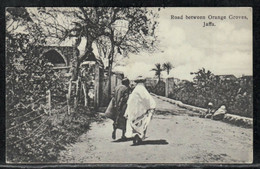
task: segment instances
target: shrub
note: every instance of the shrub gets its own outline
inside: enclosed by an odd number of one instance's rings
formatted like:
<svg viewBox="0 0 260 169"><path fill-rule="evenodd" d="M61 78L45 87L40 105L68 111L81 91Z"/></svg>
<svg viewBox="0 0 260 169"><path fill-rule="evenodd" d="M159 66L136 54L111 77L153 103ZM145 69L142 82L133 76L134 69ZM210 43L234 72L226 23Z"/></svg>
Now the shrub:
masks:
<svg viewBox="0 0 260 169"><path fill-rule="evenodd" d="M211 102L213 103L215 109L218 109L222 105L226 105L228 113L248 117L252 117L253 113L253 91L252 80L247 80L242 78L234 80L220 80L215 77L211 72L208 76L202 76L208 78L202 78L194 77L200 80L195 80L195 83L191 82L187 82L174 87L174 92L169 95L169 97L178 100L182 101L184 103L205 108L206 108L208 103Z"/></svg>

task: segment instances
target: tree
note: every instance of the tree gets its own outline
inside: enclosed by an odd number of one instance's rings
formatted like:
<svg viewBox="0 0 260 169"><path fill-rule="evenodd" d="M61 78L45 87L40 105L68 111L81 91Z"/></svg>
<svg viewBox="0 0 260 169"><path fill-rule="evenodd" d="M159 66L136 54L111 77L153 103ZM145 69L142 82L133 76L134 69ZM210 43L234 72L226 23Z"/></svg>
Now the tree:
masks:
<svg viewBox="0 0 260 169"><path fill-rule="evenodd" d="M158 78L158 83L160 83L161 79L161 73L163 70L163 69L160 63L156 63L158 64L155 64L155 68L154 68L150 71L155 71L155 76L159 77Z"/></svg>
<svg viewBox="0 0 260 169"><path fill-rule="evenodd" d="M109 27L111 34L110 32L109 38L111 43L110 52L108 56L109 64L108 62L109 78L109 94L111 93L110 88L111 90L111 80L110 75L111 77L112 68L115 56L118 54L125 56L129 53L138 53L143 50L147 50L149 51L153 50L156 45L155 40L156 42L155 29L158 23L154 20L157 16L153 12L148 10L144 8L112 8L116 11L118 11L117 15L114 16L119 20L115 20L113 25Z"/></svg>
<svg viewBox="0 0 260 169"><path fill-rule="evenodd" d="M211 83L215 78L214 74L212 74L212 72L208 70L207 72L205 69L206 68L201 68L203 69L200 69L196 72L192 72L190 73L191 75L195 74L196 76L194 78L195 83L197 83L199 85L205 86Z"/></svg>
<svg viewBox="0 0 260 169"><path fill-rule="evenodd" d="M107 37L110 41L109 46L110 50L109 57L111 65L114 54L116 52L125 56L130 52L133 53L137 53L144 49L148 50L152 50L156 43L155 29L158 23L154 19L158 16L153 12L144 8L124 8L112 7L106 8L102 7L96 8L87 8L82 7L78 8L39 8L35 11L32 11L32 16L37 23L45 28L45 34L52 38L54 38L60 42L65 40L68 38L76 38L75 42L75 46L78 46L84 36L87 40L85 47L86 51L92 49L92 44L100 44L104 39L107 43ZM102 45L98 47L104 47ZM84 60L85 58L79 59Z"/></svg>
<svg viewBox="0 0 260 169"><path fill-rule="evenodd" d="M153 50L156 43L155 29L157 25L155 19L157 16L152 10L148 10L145 8L123 8L113 7L99 8L82 7L78 8L39 8L35 11L31 11L35 22L45 28L45 34L49 37L54 38L61 42L69 38L76 38L74 46L78 47L83 37L87 39L85 46L85 55L76 57L76 72L79 72L79 66L85 59L94 54L93 51L93 44L96 44L98 48L110 48L107 50L98 50L105 52L103 56L108 58L108 64L109 76L111 76L112 67L115 55L120 54L126 56L130 53L137 53L143 50ZM110 77L109 79L109 84L111 84Z"/></svg>
<svg viewBox="0 0 260 169"><path fill-rule="evenodd" d="M170 62L167 62L163 64L163 69L166 70L167 74L168 76L170 72L170 70L174 68Z"/></svg>

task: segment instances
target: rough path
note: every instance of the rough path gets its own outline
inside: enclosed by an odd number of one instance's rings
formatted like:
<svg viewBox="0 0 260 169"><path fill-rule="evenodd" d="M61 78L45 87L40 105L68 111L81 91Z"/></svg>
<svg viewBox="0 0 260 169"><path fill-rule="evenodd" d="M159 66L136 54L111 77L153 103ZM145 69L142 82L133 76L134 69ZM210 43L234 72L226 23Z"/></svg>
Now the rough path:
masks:
<svg viewBox="0 0 260 169"><path fill-rule="evenodd" d="M252 129L238 127L218 121L188 116L189 112L185 109L180 108L174 105L156 98L158 113L153 118L149 126L148 125L147 137L142 145L132 146L132 141L121 142L112 140L111 136L112 130L112 121L108 119L101 123L92 123L90 131L82 135L77 142L66 150L61 152L59 162L62 163L203 163L207 162L216 163L237 163L252 162L252 142L253 133ZM117 138L121 138L121 131L117 131Z"/></svg>

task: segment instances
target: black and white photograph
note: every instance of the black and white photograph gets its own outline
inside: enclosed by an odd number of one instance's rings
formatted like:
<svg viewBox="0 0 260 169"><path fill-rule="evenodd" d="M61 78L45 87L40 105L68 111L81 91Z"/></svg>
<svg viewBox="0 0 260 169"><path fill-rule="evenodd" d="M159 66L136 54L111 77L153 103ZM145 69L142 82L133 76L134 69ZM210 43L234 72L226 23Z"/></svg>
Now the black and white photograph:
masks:
<svg viewBox="0 0 260 169"><path fill-rule="evenodd" d="M7 164L153 164L175 164L179 163L198 164L251 164L253 160L253 34L252 16L253 9L248 7L93 7L5 7L5 79L6 135L5 156Z"/></svg>

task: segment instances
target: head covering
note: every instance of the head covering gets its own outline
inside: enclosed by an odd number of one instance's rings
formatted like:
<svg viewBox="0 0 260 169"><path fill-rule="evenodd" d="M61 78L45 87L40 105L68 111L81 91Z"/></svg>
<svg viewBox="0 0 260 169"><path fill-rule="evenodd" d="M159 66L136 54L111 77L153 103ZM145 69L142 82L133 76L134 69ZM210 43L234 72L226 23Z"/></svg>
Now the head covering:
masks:
<svg viewBox="0 0 260 169"><path fill-rule="evenodd" d="M225 105L222 105L220 108L223 110L227 109L226 108Z"/></svg>
<svg viewBox="0 0 260 169"><path fill-rule="evenodd" d="M139 83L143 83L147 80L142 76L138 76L134 81L134 82Z"/></svg>
<svg viewBox="0 0 260 169"><path fill-rule="evenodd" d="M122 84L125 85L129 85L130 83L129 79L125 77L122 81Z"/></svg>
<svg viewBox="0 0 260 169"><path fill-rule="evenodd" d="M208 106L212 106L214 105L210 102L209 101Z"/></svg>
<svg viewBox="0 0 260 169"><path fill-rule="evenodd" d="M214 116L215 117L221 115L223 115L227 113L226 107L223 105L214 113L213 117Z"/></svg>

